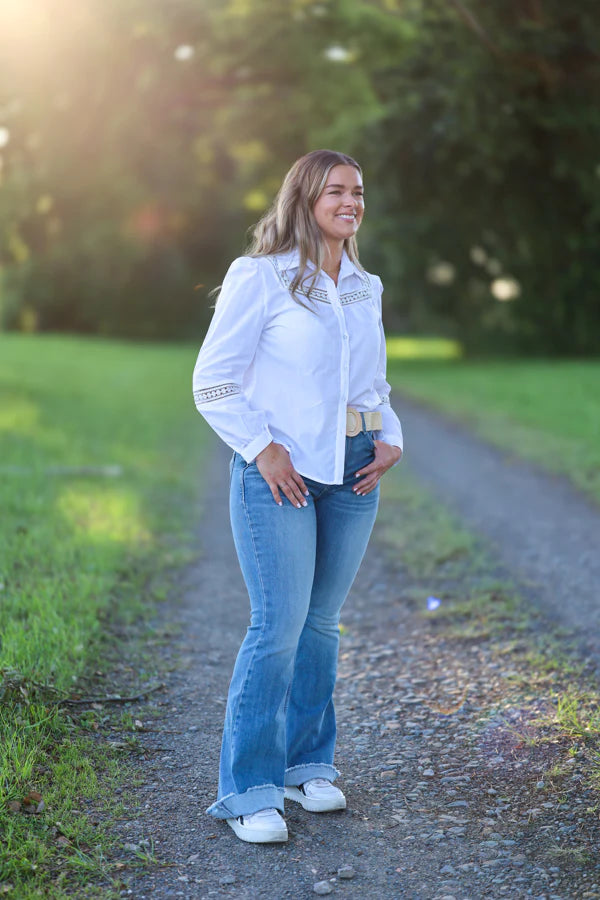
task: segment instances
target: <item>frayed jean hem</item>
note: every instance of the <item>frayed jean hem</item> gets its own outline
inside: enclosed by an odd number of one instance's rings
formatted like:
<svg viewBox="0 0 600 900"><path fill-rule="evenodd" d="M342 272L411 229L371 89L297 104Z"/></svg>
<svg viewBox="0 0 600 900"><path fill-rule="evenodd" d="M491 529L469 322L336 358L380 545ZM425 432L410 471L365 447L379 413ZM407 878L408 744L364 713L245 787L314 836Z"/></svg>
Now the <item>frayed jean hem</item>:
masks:
<svg viewBox="0 0 600 900"><path fill-rule="evenodd" d="M270 808L275 808L284 813L284 789L271 784L267 784L249 788L241 794L231 793L218 800L206 810L207 814L220 819L235 818L242 815L249 815L263 809Z"/></svg>
<svg viewBox="0 0 600 900"><path fill-rule="evenodd" d="M286 786L298 786L312 778L324 778L332 782L340 775L339 771L332 765L323 763L308 763L299 765L286 769L284 782Z"/></svg>

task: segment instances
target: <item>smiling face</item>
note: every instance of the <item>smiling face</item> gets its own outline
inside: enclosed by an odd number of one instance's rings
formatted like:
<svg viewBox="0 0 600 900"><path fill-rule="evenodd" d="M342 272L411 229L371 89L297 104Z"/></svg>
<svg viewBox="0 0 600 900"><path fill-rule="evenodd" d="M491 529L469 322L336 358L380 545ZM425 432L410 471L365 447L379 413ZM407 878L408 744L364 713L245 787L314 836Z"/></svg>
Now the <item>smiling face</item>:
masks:
<svg viewBox="0 0 600 900"><path fill-rule="evenodd" d="M313 213L325 241L330 248L341 247L344 241L356 234L364 214L364 194L361 173L351 165L335 165L330 171L325 185L313 208Z"/></svg>

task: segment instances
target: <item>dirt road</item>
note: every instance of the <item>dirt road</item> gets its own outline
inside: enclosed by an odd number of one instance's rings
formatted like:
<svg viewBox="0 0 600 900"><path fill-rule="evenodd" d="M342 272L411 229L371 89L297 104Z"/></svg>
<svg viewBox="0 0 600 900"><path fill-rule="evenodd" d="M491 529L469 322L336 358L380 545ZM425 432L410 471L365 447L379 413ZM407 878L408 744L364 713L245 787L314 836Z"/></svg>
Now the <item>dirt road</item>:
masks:
<svg viewBox="0 0 600 900"><path fill-rule="evenodd" d="M558 739L527 740L536 717L552 713L551 680L532 688L530 664L510 634L461 637L422 612L426 586L410 578L384 545L382 525L377 528L367 558L345 608L337 698L339 727L337 763L349 808L341 813L315 816L289 803L285 811L291 838L286 845L263 846L240 843L227 826L203 814L215 795L219 745L229 675L247 623L247 600L231 542L226 506L228 452L219 448L205 482L209 487L198 538L202 558L187 574L180 596L161 606L156 631L178 627L179 633L156 645L158 666L166 675L167 691L131 712L144 720L138 769L142 785L123 798L127 812L118 825L125 864L151 849L161 865L123 869L123 896L158 899L228 897L246 900L313 897L317 889L339 897L381 900L467 900L600 898L599 825L595 797L586 781L591 749ZM548 622L566 612L579 626L597 622L598 563L593 536L599 534L600 514L562 481L548 477L482 444L457 428L406 403L404 422L407 439L406 465L443 497L473 529L490 536L500 564L529 583L534 596L552 607ZM402 510L386 509L383 516L402 516ZM400 466L391 477L403 477Z"/></svg>

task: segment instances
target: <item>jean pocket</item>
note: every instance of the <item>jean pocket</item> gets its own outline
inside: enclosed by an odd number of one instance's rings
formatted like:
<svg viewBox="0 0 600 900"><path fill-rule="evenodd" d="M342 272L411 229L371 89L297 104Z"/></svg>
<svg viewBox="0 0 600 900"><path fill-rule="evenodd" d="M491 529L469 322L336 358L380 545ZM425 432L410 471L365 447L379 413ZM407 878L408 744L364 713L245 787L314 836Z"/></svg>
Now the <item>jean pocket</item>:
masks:
<svg viewBox="0 0 600 900"><path fill-rule="evenodd" d="M371 431L364 431L363 433L366 437L369 444L374 451L375 448L375 440L373 436L373 432Z"/></svg>

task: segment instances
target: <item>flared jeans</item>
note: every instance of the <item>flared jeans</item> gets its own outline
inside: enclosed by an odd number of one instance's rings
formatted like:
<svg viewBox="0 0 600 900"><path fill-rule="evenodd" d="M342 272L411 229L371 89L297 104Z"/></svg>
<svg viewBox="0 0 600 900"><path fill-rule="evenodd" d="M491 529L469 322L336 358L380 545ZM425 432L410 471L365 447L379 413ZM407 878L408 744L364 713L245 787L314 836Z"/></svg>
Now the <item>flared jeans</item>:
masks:
<svg viewBox="0 0 600 900"><path fill-rule="evenodd" d="M271 807L284 810L284 785L298 785L315 776L334 780L339 774L333 765L336 729L333 695L336 678L340 611L363 558L377 512L379 487L363 497L353 493L357 471L374 459L373 435L364 431L346 439L344 484L326 485L304 478L308 491L307 506L299 509L282 495L283 505L279 508L255 463L248 463L237 453L231 462L230 513L234 540L251 607L250 624L236 660L228 696L220 759L218 799L206 812L218 818L238 817Z"/></svg>

